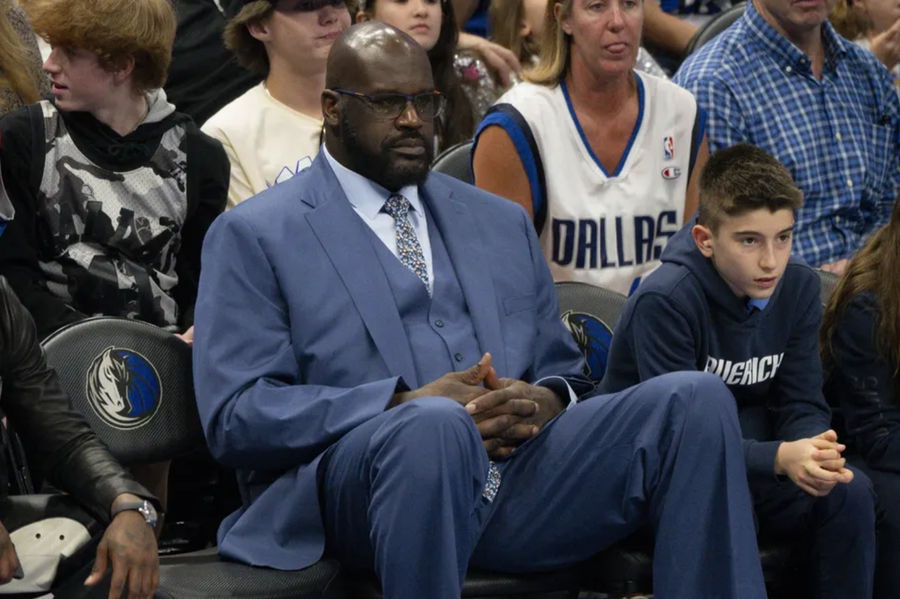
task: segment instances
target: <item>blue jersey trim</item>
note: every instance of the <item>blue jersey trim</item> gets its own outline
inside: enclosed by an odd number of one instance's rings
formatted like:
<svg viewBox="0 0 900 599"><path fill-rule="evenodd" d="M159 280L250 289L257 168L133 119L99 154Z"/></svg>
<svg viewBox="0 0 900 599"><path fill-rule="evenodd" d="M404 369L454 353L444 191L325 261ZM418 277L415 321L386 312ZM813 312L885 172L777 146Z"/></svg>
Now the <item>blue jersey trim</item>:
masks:
<svg viewBox="0 0 900 599"><path fill-rule="evenodd" d="M531 193L533 220L536 231L540 234L546 219L547 211L544 172L540 155L535 139L527 122L518 110L509 104L499 104L491 107L475 132L472 153L473 157L478 139L483 130L490 126L500 126L509 136L515 147L520 160L528 178Z"/></svg>
<svg viewBox="0 0 900 599"><path fill-rule="evenodd" d="M601 170L607 177L619 175L627 160L634 142L643 120L645 101L644 94L644 86L640 76L634 74L637 84L639 107L638 117L625 149L614 172L610 175L594 153L585 135L574 109L571 99L564 81L560 84L570 115L574 122L577 130L584 146L593 160Z"/></svg>
<svg viewBox="0 0 900 599"><path fill-rule="evenodd" d="M697 109L697 113L692 133L692 140L691 151L688 174L688 181L692 175L698 153L703 139L706 132L707 113L698 104Z"/></svg>

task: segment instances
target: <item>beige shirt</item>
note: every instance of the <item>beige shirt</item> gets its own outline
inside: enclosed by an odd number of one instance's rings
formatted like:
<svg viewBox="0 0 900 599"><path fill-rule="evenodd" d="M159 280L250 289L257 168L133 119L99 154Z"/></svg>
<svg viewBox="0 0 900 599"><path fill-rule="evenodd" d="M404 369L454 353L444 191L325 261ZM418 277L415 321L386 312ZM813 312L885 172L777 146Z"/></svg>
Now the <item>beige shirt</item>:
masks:
<svg viewBox="0 0 900 599"><path fill-rule="evenodd" d="M230 182L226 209L230 209L246 199L290 178L311 164L319 150L322 121L296 111L274 99L261 82L221 109L203 125L202 131L222 143L231 163Z"/></svg>

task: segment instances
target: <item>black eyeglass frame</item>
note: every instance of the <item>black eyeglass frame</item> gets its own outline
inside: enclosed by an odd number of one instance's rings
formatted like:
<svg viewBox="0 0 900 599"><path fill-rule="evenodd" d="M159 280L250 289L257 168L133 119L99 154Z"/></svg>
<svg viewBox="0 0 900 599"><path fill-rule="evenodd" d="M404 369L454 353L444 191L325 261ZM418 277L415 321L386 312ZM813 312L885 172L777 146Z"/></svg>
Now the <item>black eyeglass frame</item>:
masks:
<svg viewBox="0 0 900 599"><path fill-rule="evenodd" d="M376 117L391 120L397 119L403 113L407 106L411 105L421 120L432 121L441 115L446 107L446 98L440 91L434 90L412 94L392 93L369 94L338 88L329 88L328 91L355 98L363 103ZM380 111L378 101L403 97L404 103L393 115L393 109L387 113L383 107ZM423 113L416 105L416 99L422 97L432 99L435 103L434 114Z"/></svg>

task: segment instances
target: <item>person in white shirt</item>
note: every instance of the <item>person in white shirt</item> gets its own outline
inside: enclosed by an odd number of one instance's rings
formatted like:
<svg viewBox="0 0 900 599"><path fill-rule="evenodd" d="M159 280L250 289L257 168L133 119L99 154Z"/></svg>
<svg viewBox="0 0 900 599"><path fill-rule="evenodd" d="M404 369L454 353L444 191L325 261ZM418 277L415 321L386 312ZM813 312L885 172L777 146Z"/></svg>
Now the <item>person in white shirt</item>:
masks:
<svg viewBox="0 0 900 599"><path fill-rule="evenodd" d="M288 179L311 164L319 150L322 125L320 95L324 89L326 60L333 42L350 23L350 14L343 0L250 0L229 20L225 30L225 43L243 66L264 76L265 80L225 106L205 123L202 130L222 143L232 163L227 208L231 208L246 199Z"/></svg>

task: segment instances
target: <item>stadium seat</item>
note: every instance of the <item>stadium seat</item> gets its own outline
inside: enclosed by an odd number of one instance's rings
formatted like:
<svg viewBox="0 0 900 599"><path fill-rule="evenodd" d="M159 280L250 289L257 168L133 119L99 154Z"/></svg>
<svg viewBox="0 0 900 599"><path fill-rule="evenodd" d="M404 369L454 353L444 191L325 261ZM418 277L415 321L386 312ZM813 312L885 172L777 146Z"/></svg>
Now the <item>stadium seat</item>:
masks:
<svg viewBox="0 0 900 599"><path fill-rule="evenodd" d="M204 446L204 441L193 393L190 347L163 329L137 321L107 317L98 317L67 325L42 342L49 364L57 370L62 385L70 394L74 407L83 413L97 434L108 446L115 457L125 464L171 459ZM163 557L160 570L160 598L245 598L268 599L282 598L327 599L340 597L339 565L333 560L323 560L304 570L285 572L227 562L219 559L214 550ZM124 409L126 398L131 411Z"/></svg>
<svg viewBox="0 0 900 599"><path fill-rule="evenodd" d="M561 318L585 356L587 376L598 383L604 374L613 332L626 301L627 297L615 291L580 282L557 282L556 287Z"/></svg>
<svg viewBox="0 0 900 599"><path fill-rule="evenodd" d="M471 165L471 152L473 141L469 140L453 146L443 151L433 162L431 168L438 172L443 173L470 184L474 184L474 177Z"/></svg>
<svg viewBox="0 0 900 599"><path fill-rule="evenodd" d="M685 50L685 57L690 55L703 45L711 40L717 35L726 29L738 19L743 13L747 2L740 2L723 11L712 18L703 25L692 38L689 42Z"/></svg>
<svg viewBox="0 0 900 599"><path fill-rule="evenodd" d="M827 306L831 296L840 280L838 275L820 269L816 269L817 274L819 275L821 287L821 298L823 307Z"/></svg>

